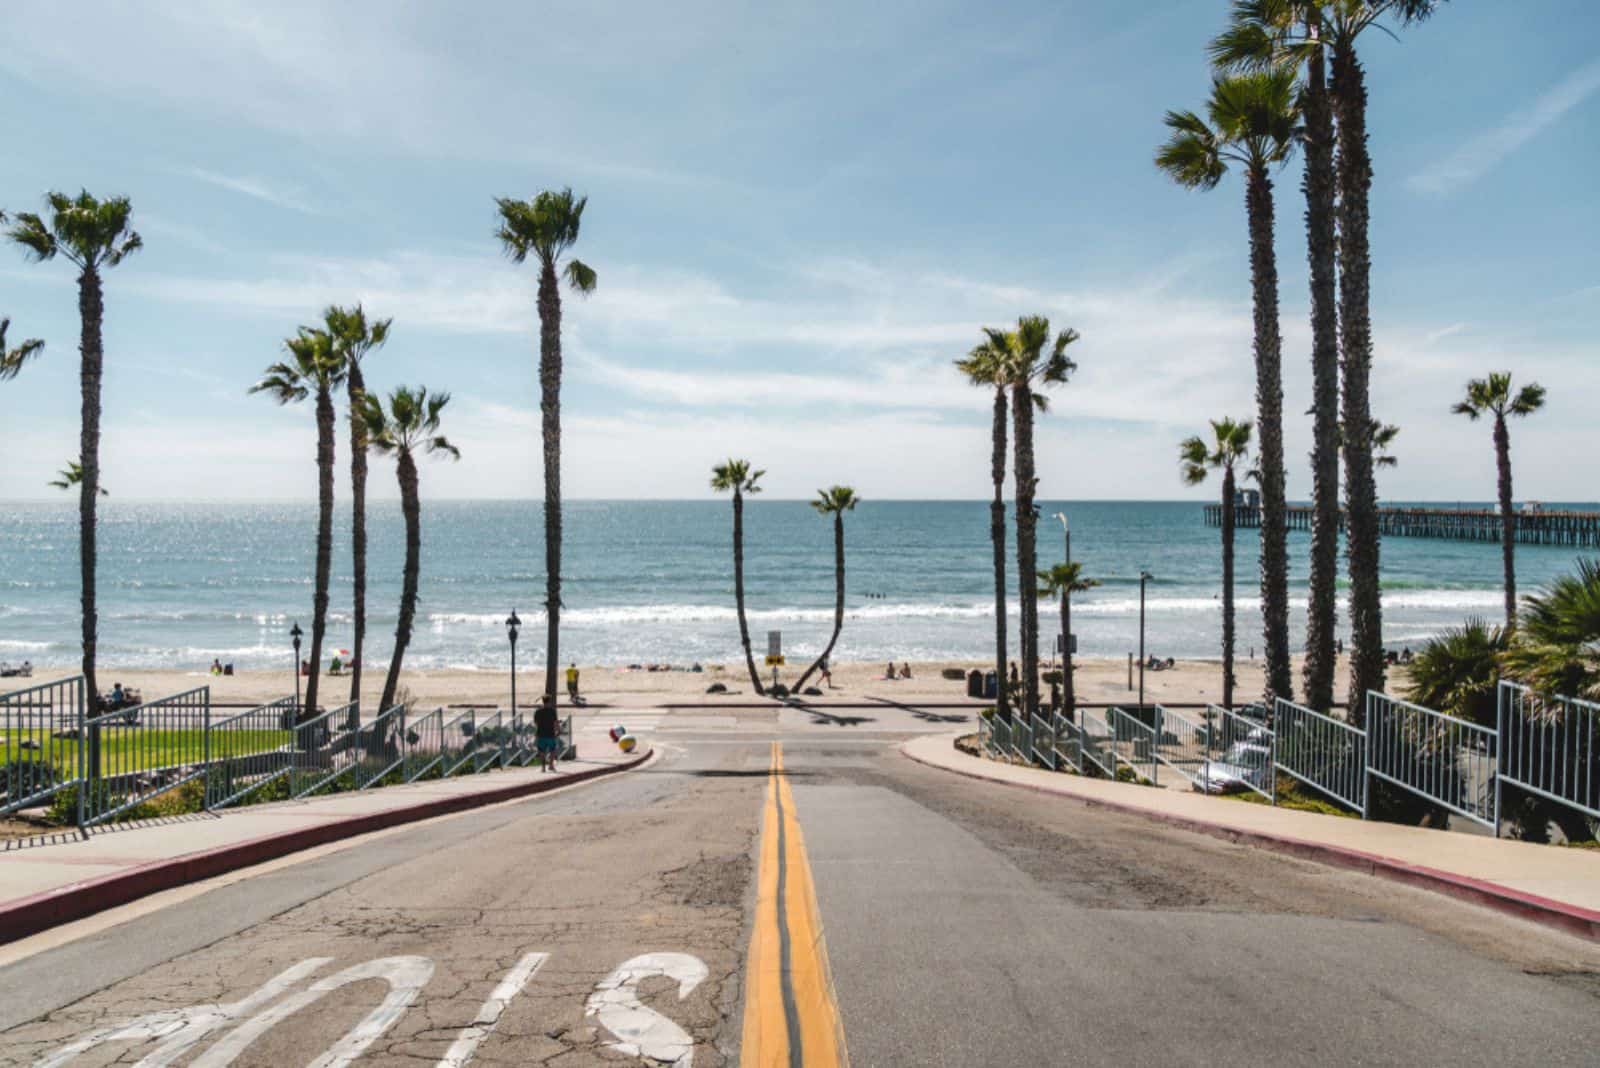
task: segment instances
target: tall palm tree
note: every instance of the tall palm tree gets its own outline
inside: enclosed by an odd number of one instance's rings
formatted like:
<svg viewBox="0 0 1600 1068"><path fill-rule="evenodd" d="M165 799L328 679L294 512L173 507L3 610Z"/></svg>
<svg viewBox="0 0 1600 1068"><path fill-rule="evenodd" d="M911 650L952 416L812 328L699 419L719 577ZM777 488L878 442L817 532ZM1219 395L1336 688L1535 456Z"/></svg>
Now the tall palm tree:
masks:
<svg viewBox="0 0 1600 1068"><path fill-rule="evenodd" d="M737 616L741 642L753 688L758 695L766 694L754 661L746 617L744 585L743 526L744 495L760 493L758 480L766 473L762 470L752 470L748 461L730 458L726 463L715 465L710 486L715 492L732 494L733 512L733 555Z"/></svg>
<svg viewBox="0 0 1600 1068"><path fill-rule="evenodd" d="M852 487L835 485L825 490L819 489L816 498L809 503L820 515L833 518L835 568L835 613L832 634L824 650L799 678L793 689L798 693L812 674L829 659L842 629L845 603L845 566L844 513L853 510L860 501Z"/></svg>
<svg viewBox="0 0 1600 1068"><path fill-rule="evenodd" d="M1272 172L1289 159L1295 143L1299 118L1295 72L1291 68L1277 67L1215 78L1206 119L1192 112L1168 112L1165 121L1172 134L1157 152L1156 164L1176 182L1188 188L1213 189L1232 163L1244 168L1254 311L1254 349L1259 436L1258 452L1261 492L1260 557L1267 700L1293 697L1288 630L1288 572L1285 473L1282 431L1282 381L1277 272L1274 246Z"/></svg>
<svg viewBox="0 0 1600 1068"><path fill-rule="evenodd" d="M425 386L412 389L402 386L390 393L386 407L378 397L362 393L358 413L364 425L364 438L377 453L395 456L406 534L403 582L393 650L378 710L387 710L394 704L403 658L411 638L417 600L421 547L419 483L415 454L419 451L459 459L459 450L440 433L441 415L450 398L448 393L429 393Z"/></svg>
<svg viewBox="0 0 1600 1068"><path fill-rule="evenodd" d="M350 701L360 701L366 624L367 542L366 517L366 498L368 435L362 400L366 393L362 364L368 353L386 343L392 319L368 320L361 305L350 308L331 306L324 311L324 325L333 341L335 354L344 366L349 409L350 431L352 510L353 627Z"/></svg>
<svg viewBox="0 0 1600 1068"><path fill-rule="evenodd" d="M967 357L956 362L956 367L974 386L993 389L991 474L993 486L990 521L995 593L995 655L997 687L997 712L1003 718L1010 718L1009 698L1006 686L1007 630L1006 543L1004 488L1008 437L1008 388L1005 370L1005 352L987 340L971 350Z"/></svg>
<svg viewBox="0 0 1600 1068"><path fill-rule="evenodd" d="M27 361L42 353L45 343L38 339L30 339L22 342L15 348L7 348L7 336L11 320L0 317L0 381L7 381L15 378ZM3 213L0 213L0 223L4 220Z"/></svg>
<svg viewBox="0 0 1600 1068"><path fill-rule="evenodd" d="M1493 438L1497 467L1498 500L1501 516L1501 542L1504 576L1504 596L1507 628L1514 627L1516 610L1516 583L1514 565L1514 544L1516 520L1513 504L1508 417L1525 417L1539 410L1544 405L1545 389L1537 383L1529 383L1513 394L1510 372L1495 372L1482 379L1474 379L1467 382L1465 399L1455 404L1452 410L1475 421L1485 414L1493 414Z"/></svg>
<svg viewBox="0 0 1600 1068"><path fill-rule="evenodd" d="M560 393L562 367L560 278L564 277L571 289L581 294L591 293L598 283L595 271L579 260L562 258L576 244L587 197L575 197L569 187L559 192L545 190L530 200L495 198L501 220L497 236L507 254L519 265L532 255L539 264L537 307L540 321L540 375L544 487L544 533L546 565L546 666L544 698L553 705L556 699L559 664L559 618L561 606L561 565L562 531Z"/></svg>
<svg viewBox="0 0 1600 1068"><path fill-rule="evenodd" d="M69 461L66 466L58 474L57 479L50 481L49 486L66 491L82 484L83 478L83 467L81 463L76 461ZM99 495L103 497L109 496L109 491L102 486L99 490Z"/></svg>
<svg viewBox="0 0 1600 1068"><path fill-rule="evenodd" d="M23 248L28 258L41 263L62 256L77 268L80 321L80 374L81 390L80 461L84 474L79 485L80 569L82 620L82 669L88 694L98 695L96 672L97 624L96 595L96 508L99 495L99 458L102 380L104 356L102 330L104 313L102 271L119 265L142 246L141 236L131 228L132 208L127 197L113 197L101 200L83 190L77 197L54 191L45 196L48 219L32 212L18 212L7 230L8 238Z"/></svg>
<svg viewBox="0 0 1600 1068"><path fill-rule="evenodd" d="M1304 196L1310 295L1313 441L1311 459L1313 489L1304 688L1305 704L1324 713L1332 706L1336 660L1337 582L1340 521L1339 445L1336 432L1339 415L1339 338L1338 333L1335 135L1331 100L1328 95L1323 0L1235 0L1228 26L1211 44L1213 63L1225 70L1263 69L1275 65L1304 68L1305 78L1301 98Z"/></svg>
<svg viewBox="0 0 1600 1068"><path fill-rule="evenodd" d="M1235 633L1234 581L1234 545L1236 477L1238 466L1247 460L1252 429L1251 422L1225 418L1211 421L1213 439L1209 442L1199 436L1190 437L1180 444L1180 472L1186 485L1199 485L1212 469L1222 471L1221 504L1223 623L1222 628L1223 682L1223 707L1233 708Z"/></svg>
<svg viewBox="0 0 1600 1068"><path fill-rule="evenodd" d="M262 379L249 390L250 394L265 393L281 405L301 402L314 396L317 431L318 514L310 671L305 696L304 719L316 715L322 650L326 627L331 566L334 495L335 425L333 391L342 384L346 370L326 329L303 326L284 343L290 359L268 366Z"/></svg>
<svg viewBox="0 0 1600 1068"><path fill-rule="evenodd" d="M1070 596L1100 586L1099 580L1083 576L1081 562L1073 561L1055 565L1037 573L1041 585L1038 592L1040 597L1059 597L1061 606L1061 632L1063 639L1063 706L1070 718L1075 710L1075 692L1073 655L1071 645Z"/></svg>
<svg viewBox="0 0 1600 1068"><path fill-rule="evenodd" d="M1013 461L1017 542L1017 561L1019 576L1020 636L1023 682L1021 711L1025 717L1036 713L1039 705L1039 672L1037 586L1026 578L1037 575L1036 550L1037 510L1034 503L1037 484L1033 428L1035 410L1047 411L1049 401L1037 388L1064 384L1076 365L1065 352L1080 336L1070 327L1052 336L1049 320L1043 316L1021 316L1014 330L985 329L987 344L1003 354L1003 368L1010 395L1010 406L1013 422Z"/></svg>

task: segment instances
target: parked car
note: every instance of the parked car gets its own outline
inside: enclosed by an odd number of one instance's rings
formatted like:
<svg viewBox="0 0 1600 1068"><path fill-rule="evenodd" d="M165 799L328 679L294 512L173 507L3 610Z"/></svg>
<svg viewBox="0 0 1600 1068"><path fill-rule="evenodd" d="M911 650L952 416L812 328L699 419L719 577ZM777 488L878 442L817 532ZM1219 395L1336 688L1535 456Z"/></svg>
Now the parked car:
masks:
<svg viewBox="0 0 1600 1068"><path fill-rule="evenodd" d="M1236 742L1219 758L1207 761L1202 768L1195 788L1207 793L1219 794L1251 789L1265 792L1268 788L1273 751L1264 737L1258 738L1253 736L1264 732L1252 731L1250 737Z"/></svg>

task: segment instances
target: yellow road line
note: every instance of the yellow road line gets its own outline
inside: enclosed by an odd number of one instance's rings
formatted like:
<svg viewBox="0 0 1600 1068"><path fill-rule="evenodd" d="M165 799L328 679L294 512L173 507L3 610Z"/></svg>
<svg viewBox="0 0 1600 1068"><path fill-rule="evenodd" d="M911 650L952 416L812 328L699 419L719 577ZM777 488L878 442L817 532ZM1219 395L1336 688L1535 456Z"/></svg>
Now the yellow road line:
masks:
<svg viewBox="0 0 1600 1068"><path fill-rule="evenodd" d="M763 818L755 925L749 950L741 1064L763 1068L843 1068L849 1063L841 1022L833 990L814 886L790 787L783 773L781 743L774 742Z"/></svg>

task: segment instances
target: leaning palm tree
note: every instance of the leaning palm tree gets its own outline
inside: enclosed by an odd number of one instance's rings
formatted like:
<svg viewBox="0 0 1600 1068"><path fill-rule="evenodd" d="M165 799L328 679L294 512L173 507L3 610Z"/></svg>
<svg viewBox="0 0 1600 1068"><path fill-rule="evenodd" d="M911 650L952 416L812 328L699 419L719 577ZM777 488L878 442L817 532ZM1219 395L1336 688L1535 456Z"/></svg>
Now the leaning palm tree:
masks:
<svg viewBox="0 0 1600 1068"><path fill-rule="evenodd" d="M556 700L559 663L559 618L561 606L561 565L562 531L560 393L562 367L560 278L564 276L570 288L583 295L592 292L598 283L595 271L577 259L561 260L577 241L587 197L574 197L570 187L559 192L543 191L531 200L495 198L501 220L497 236L507 254L518 264L533 256L540 266L537 305L540 322L540 366L544 491L544 530L546 577L545 605L547 629L544 699L553 704Z"/></svg>
<svg viewBox="0 0 1600 1068"><path fill-rule="evenodd" d="M406 533L403 584L393 650L378 710L389 710L395 699L403 658L411 638L417 600L421 542L420 525L419 479L415 456L418 451L459 459L459 451L439 432L442 412L449 400L449 393L430 394L425 386L414 389L402 386L390 393L386 407L379 398L363 392L358 413L364 425L364 439L380 454L395 456Z"/></svg>
<svg viewBox="0 0 1600 1068"><path fill-rule="evenodd" d="M992 430L991 474L993 486L990 521L995 593L995 656L997 687L997 712L1003 718L1009 718L1010 712L1006 685L1007 631L1006 543L1004 489L1008 432L1008 407L1004 352L988 340L971 350L967 357L956 362L956 367L973 386L994 390Z"/></svg>
<svg viewBox="0 0 1600 1068"><path fill-rule="evenodd" d="M15 348L8 348L6 336L10 325L10 319L0 317L0 381L5 381L15 378L27 361L42 353L45 343L38 339L25 340ZM0 213L0 221L4 220L3 213Z"/></svg>
<svg viewBox="0 0 1600 1068"><path fill-rule="evenodd" d="M58 474L57 479L50 481L47 485L66 491L81 485L83 480L83 467L81 463L76 461L69 461L66 466ZM99 490L99 495L103 497L109 496L109 491L102 486Z"/></svg>
<svg viewBox="0 0 1600 1068"><path fill-rule="evenodd" d="M1482 379L1468 381L1465 399L1457 403L1452 410L1475 421L1485 414L1493 414L1493 438L1497 467L1498 500L1501 517L1501 543L1504 577L1504 598L1507 628L1515 626L1516 600L1516 583L1514 565L1514 544L1516 520L1513 504L1508 417L1525 417L1539 410L1544 405L1545 389L1537 383L1528 383L1513 395L1510 372L1495 372Z"/></svg>
<svg viewBox="0 0 1600 1068"><path fill-rule="evenodd" d="M845 602L845 570L844 513L853 510L860 501L852 487L835 485L825 490L819 490L811 505L820 515L831 517L833 522L835 561L835 609L833 630L825 649L800 677L793 688L796 693L800 692L811 675L829 660L842 628Z"/></svg>
<svg viewBox="0 0 1600 1068"><path fill-rule="evenodd" d="M1292 699L1292 678L1288 632L1288 571L1285 472L1282 431L1282 378L1277 273L1274 245L1272 171L1287 161L1293 150L1299 118L1295 72L1288 68L1273 68L1214 79L1207 119L1192 112L1168 112L1165 121L1172 134L1157 152L1156 165L1183 187L1214 189L1232 163L1244 168L1254 311L1254 350L1259 434L1258 457L1261 489L1260 558L1267 701L1279 696Z"/></svg>
<svg viewBox="0 0 1600 1068"><path fill-rule="evenodd" d="M127 197L112 197L103 201L84 191L75 197L55 191L46 195L47 218L28 212L18 213L6 233L36 263L63 256L77 268L81 335L80 346L81 417L80 434L80 461L83 473L79 488L80 562L83 664L86 693L98 694L96 674L97 622L96 597L96 507L99 494L99 458L102 378L104 357L102 333L104 311L102 270L116 266L143 245L140 235L131 229L132 207Z"/></svg>
<svg viewBox="0 0 1600 1068"><path fill-rule="evenodd" d="M1369 193L1373 177L1366 125L1367 95L1364 72L1357 50L1358 39L1368 29L1389 19L1407 27L1430 16L1443 0L1236 0L1234 24L1244 28L1234 43L1212 51L1214 60L1257 61L1292 37L1293 28L1299 23L1298 54L1327 56L1329 73L1328 92L1336 128L1336 205L1342 422L1349 426L1365 426L1371 421L1370 384L1373 349L1370 309ZM1360 435L1348 435L1343 446L1346 540L1350 586L1351 668L1349 709L1353 726L1364 724L1364 693L1384 688L1384 664L1379 573L1380 534L1374 464L1370 440ZM1307 209L1321 211L1332 203L1324 199Z"/></svg>
<svg viewBox="0 0 1600 1068"><path fill-rule="evenodd" d="M1221 470L1222 603L1223 708L1233 708L1235 634L1234 581L1234 543L1236 480L1237 468L1247 459L1252 428L1251 422L1225 418L1211 421L1212 434L1210 442L1199 436L1188 438L1180 444L1180 472L1185 483L1192 486L1203 482L1211 470Z"/></svg>
<svg viewBox="0 0 1600 1068"><path fill-rule="evenodd" d="M1068 347L1080 337L1074 329L1064 329L1052 337L1049 320L1042 316L1023 316L1014 330L985 329L987 344L1003 354L1002 363L1010 395L1013 434L1018 573L1025 579L1019 583L1021 656L1023 673L1022 712L1025 718L1036 714L1039 706L1038 594L1036 584L1026 578L1037 574L1036 553L1037 510L1034 503L1037 484L1034 444L1034 411L1047 411L1049 401L1037 388L1064 384L1077 365L1065 354Z"/></svg>
<svg viewBox="0 0 1600 1068"><path fill-rule="evenodd" d="M368 439L362 399L366 395L362 363L368 353L386 343L392 319L368 320L361 305L350 308L331 306L324 311L324 325L333 342L335 354L343 365L349 405L350 431L352 512L353 624L350 701L360 701L366 624L367 535L366 524L366 496Z"/></svg>
<svg viewBox="0 0 1600 1068"><path fill-rule="evenodd" d="M1058 564L1037 573L1041 585L1037 594L1042 597L1059 597L1061 606L1061 630L1063 645L1063 707L1070 719L1075 709L1074 671L1070 617L1070 596L1100 586L1099 580L1083 576L1081 562L1072 561Z"/></svg>
<svg viewBox="0 0 1600 1068"><path fill-rule="evenodd" d="M284 342L290 359L269 366L261 380L248 391L267 394L281 405L301 402L314 395L317 430L318 515L310 670L305 696L305 718L316 715L322 648L326 629L332 550L332 523L334 503L335 420L333 392L342 383L345 371L330 334L323 328L301 327L296 335Z"/></svg>
<svg viewBox="0 0 1600 1068"><path fill-rule="evenodd" d="M760 493L758 480L766 473L762 470L752 470L748 461L729 458L728 462L714 466L711 482L712 491L732 493L733 510L733 557L737 616L741 642L753 688L758 695L766 694L754 661L746 616L743 571L743 521L744 495Z"/></svg>

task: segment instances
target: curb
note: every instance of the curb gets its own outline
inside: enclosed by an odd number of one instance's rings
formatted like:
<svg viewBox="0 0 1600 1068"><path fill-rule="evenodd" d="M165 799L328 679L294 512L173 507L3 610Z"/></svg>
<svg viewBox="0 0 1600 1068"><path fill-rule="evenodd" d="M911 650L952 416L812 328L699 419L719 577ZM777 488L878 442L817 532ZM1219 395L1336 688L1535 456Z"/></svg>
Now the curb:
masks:
<svg viewBox="0 0 1600 1068"><path fill-rule="evenodd" d="M152 894L210 878L324 844L396 826L513 800L635 768L655 755L653 749L628 762L594 768L553 779L539 780L475 793L450 796L395 809L264 836L167 860L155 861L117 873L69 885L0 904L0 945L113 908Z"/></svg>
<svg viewBox="0 0 1600 1068"><path fill-rule="evenodd" d="M1263 832L1241 829L1197 819L1149 810L1138 806L1084 796L1025 783L1014 783L975 771L936 763L908 752L902 744L901 753L913 762L973 779L1065 799L1076 803L1146 818L1176 828L1395 881L1473 903L1600 943L1600 912L1560 902L1486 881L1358 850ZM961 753L965 759L982 759Z"/></svg>

